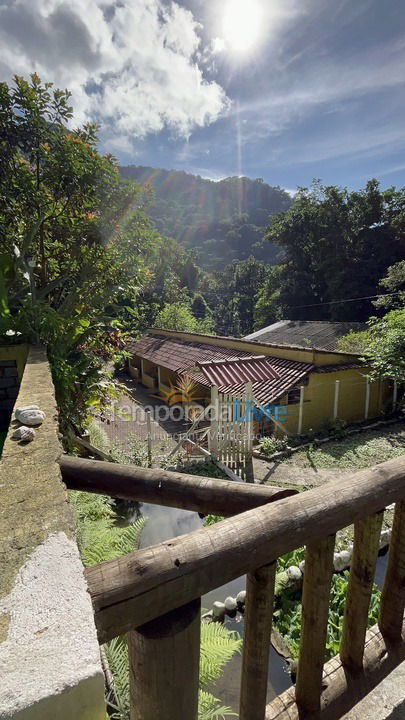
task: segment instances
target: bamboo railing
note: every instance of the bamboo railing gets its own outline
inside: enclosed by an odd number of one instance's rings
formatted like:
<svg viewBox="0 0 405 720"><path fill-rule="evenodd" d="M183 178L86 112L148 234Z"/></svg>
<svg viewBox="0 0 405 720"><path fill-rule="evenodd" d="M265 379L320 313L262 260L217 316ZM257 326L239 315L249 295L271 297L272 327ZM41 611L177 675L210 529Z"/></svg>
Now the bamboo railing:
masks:
<svg viewBox="0 0 405 720"><path fill-rule="evenodd" d="M85 570L93 605L99 640L102 644L120 634L128 633L130 662L131 720L196 720L197 712L201 596L241 575L248 574L239 720L296 720L303 718L338 719L405 658L405 639L403 633L405 598L405 458L399 458L297 495L265 497L265 493L275 489L210 481L206 478L125 466L126 482L121 476L120 466L65 457L60 461L64 481L70 487L140 500L154 493L156 502L207 511L211 491L214 513L227 505L233 495L237 496L227 514L239 513L219 523ZM275 565L278 557L305 544L306 548L300 652L296 685L266 706L269 647L273 612ZM324 665L325 646L335 537L336 531L355 523L353 559L350 571L340 655ZM384 508L394 503L396 507L378 625L366 632L369 605L378 550L378 540Z"/></svg>

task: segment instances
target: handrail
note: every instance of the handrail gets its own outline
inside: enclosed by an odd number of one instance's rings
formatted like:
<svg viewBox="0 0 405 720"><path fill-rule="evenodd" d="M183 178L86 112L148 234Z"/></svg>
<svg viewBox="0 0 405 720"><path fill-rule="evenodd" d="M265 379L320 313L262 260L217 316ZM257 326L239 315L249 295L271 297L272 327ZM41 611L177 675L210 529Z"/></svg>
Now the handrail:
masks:
<svg viewBox="0 0 405 720"><path fill-rule="evenodd" d="M298 720L305 717L321 720L338 720L405 657L405 456L302 493L248 510L214 525L87 569L86 574L100 642L104 642L119 634L128 633L132 720L161 720L172 719L197 720L197 709L200 629L199 611L201 595L248 572L239 720ZM273 613L275 566L277 557L306 544L300 652L296 687L288 690L266 706L269 645ZM353 556L347 593L340 655L324 665L325 643L336 531L353 523L355 527ZM180 486L193 497L185 502L209 504L208 486L217 502L224 502L206 478L202 480L201 495L195 492L196 478L179 486L177 474L148 470L148 479L141 468L130 468L124 480L119 480L119 467L115 477L119 492L156 492L155 502L180 502ZM394 502L396 506L378 625L366 633L368 609L371 596L383 510ZM79 461L63 458L61 465L65 479L78 488L80 477L86 469L91 470L82 484L96 492L103 488L111 495L112 479L102 467L118 468L107 463ZM259 488L249 486L250 493L238 497L237 507L250 502ZM237 495L240 483L228 483ZM156 481L159 474L163 479L164 493ZM214 482L218 489L223 482Z"/></svg>
<svg viewBox="0 0 405 720"><path fill-rule="evenodd" d="M69 489L84 490L89 492L102 493L119 498L186 509L206 514L211 513L226 516L230 516L297 493L295 489L282 488L269 486L260 486L233 481L221 480L200 476L151 468L146 468L67 456L61 456L60 463L63 479Z"/></svg>
<svg viewBox="0 0 405 720"><path fill-rule="evenodd" d="M86 569L86 576L93 603L99 639L103 642L172 610L250 571L267 564L282 555L317 539L321 539L405 497L405 457L389 461L374 468L360 471L342 480L332 481L322 486L240 514L216 524Z"/></svg>

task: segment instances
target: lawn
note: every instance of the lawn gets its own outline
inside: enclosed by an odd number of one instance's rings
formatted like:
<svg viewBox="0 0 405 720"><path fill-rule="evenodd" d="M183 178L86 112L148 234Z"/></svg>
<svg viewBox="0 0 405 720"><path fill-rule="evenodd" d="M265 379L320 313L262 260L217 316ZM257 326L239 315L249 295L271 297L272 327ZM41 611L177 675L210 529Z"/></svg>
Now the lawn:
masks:
<svg viewBox="0 0 405 720"><path fill-rule="evenodd" d="M372 430L329 442L319 446L311 446L292 455L285 462L302 468L323 469L335 468L352 470L365 468L377 463L383 462L405 454L405 423L397 423L384 430Z"/></svg>

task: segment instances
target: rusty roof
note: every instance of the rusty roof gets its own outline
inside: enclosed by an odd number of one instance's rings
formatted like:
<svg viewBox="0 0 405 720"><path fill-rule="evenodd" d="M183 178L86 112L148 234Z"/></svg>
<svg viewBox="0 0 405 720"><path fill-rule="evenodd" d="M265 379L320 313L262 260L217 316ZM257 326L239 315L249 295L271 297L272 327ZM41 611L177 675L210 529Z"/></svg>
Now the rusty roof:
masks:
<svg viewBox="0 0 405 720"><path fill-rule="evenodd" d="M254 364L265 361L266 365L260 368L263 373L266 366L267 376L251 378L254 397L264 404L272 403L293 387L313 369L313 364L269 356L252 356L251 352L247 352L217 345L211 345L198 341L190 341L150 332L140 339L128 343L127 348L130 352L142 358L180 374L186 374L192 379L208 387L217 383L207 378L206 371L218 373L219 362L223 360L222 369L226 366L227 370L225 375L214 377L218 382L219 392L237 394L243 393L247 381L239 375L243 366L251 371Z"/></svg>
<svg viewBox="0 0 405 720"><path fill-rule="evenodd" d="M252 381L256 382L271 379L279 379L279 374L271 364L271 358L261 355L242 358L212 361L206 361L197 363L197 365L202 371L204 375L211 384L216 386L231 385L238 385Z"/></svg>

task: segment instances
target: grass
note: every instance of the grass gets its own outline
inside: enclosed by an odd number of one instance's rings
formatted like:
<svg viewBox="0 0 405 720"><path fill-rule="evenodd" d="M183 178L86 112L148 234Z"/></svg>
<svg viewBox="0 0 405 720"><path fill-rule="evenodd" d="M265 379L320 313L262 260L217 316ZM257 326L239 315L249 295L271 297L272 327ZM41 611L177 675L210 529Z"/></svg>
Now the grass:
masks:
<svg viewBox="0 0 405 720"><path fill-rule="evenodd" d="M360 469L398 457L405 454L405 423L399 423L385 430L372 430L329 442L317 447L312 446L296 453L284 462L300 467L316 469L342 469L353 470Z"/></svg>

